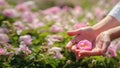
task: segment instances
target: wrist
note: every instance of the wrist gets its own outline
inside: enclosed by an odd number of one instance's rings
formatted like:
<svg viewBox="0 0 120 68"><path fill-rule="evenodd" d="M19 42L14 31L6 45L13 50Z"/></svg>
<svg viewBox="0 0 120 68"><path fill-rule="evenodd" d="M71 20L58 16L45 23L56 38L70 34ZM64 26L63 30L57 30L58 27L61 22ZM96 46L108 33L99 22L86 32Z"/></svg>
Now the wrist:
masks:
<svg viewBox="0 0 120 68"><path fill-rule="evenodd" d="M110 37L111 40L113 40L119 37L120 37L120 26L113 28L108 30L107 33Z"/></svg>
<svg viewBox="0 0 120 68"><path fill-rule="evenodd" d="M99 30L95 29L97 28L91 27L91 28L93 31L96 38L100 33Z"/></svg>
<svg viewBox="0 0 120 68"><path fill-rule="evenodd" d="M120 22L118 22L114 17L107 15L109 16L107 16L102 20L98 23L93 26L92 27L92 28L95 32L96 36L100 34L102 32L106 31L115 27L120 26Z"/></svg>

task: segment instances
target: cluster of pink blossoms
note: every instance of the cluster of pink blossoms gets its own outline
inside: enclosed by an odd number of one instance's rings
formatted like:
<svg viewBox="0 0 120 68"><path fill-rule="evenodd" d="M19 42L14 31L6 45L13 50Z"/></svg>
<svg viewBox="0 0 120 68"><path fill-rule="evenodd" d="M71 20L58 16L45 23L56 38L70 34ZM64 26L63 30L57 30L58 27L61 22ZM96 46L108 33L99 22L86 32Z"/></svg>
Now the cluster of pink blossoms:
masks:
<svg viewBox="0 0 120 68"><path fill-rule="evenodd" d="M54 6L50 8L44 10L40 10L36 7L36 5L35 0L33 1L28 1L20 3L19 3L13 7L14 6L9 5L6 0L0 0L0 10L3 15L9 18L11 18L15 19L15 23L14 21L12 25L13 27L13 28L17 34L18 35L19 35L18 39L19 44L15 44L18 45L18 48L12 48L17 52L21 52L21 51L27 55L31 54L32 52L29 47L31 44L32 46L32 41L34 36L26 34L27 35L21 35L21 34L24 30L33 31L31 30L36 30L38 28L43 27L49 24L49 28L48 29L50 33L50 34L47 35L45 39L47 42L46 46L49 47L49 51L55 52L55 54L51 56L53 56L53 58L61 59L64 56L61 53L62 49L60 47L52 46L56 43L54 42L59 42L63 40L64 38L61 36L56 34L58 33L62 33L67 31L70 30L76 29L90 25L89 22L89 21L96 20L93 22L99 22L97 21L101 19L106 15L107 11L106 8L108 8L107 4L103 2L105 1L99 0L101 1L97 4L99 5L103 5L104 3L104 8L97 7L95 6L89 10L84 10L81 6L77 6L77 5L72 8L67 6L65 6L62 8L61 8L58 6ZM12 46L10 43L9 44L11 38L8 37L9 29L0 27L0 44L4 45L4 43L8 44ZM91 50L92 48L92 43L87 40L81 40L77 45L78 48L80 49L87 50ZM1 48L0 51L0 55L7 54L5 48ZM110 52L115 55L115 53L114 49L110 49ZM37 11L31 11L37 8L39 10ZM41 30L40 29L41 33L45 31L46 30ZM86 17L83 19L80 17ZM81 18L80 20L77 19ZM40 33L39 31L38 34ZM94 9L95 8L97 9Z"/></svg>

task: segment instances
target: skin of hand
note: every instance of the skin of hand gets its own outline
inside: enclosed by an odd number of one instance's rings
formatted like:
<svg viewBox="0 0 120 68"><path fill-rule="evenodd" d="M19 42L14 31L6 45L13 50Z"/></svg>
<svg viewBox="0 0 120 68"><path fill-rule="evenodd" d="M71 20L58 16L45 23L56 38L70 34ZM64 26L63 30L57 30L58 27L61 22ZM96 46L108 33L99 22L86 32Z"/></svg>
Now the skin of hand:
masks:
<svg viewBox="0 0 120 68"><path fill-rule="evenodd" d="M91 27L87 27L78 29L73 31L69 31L68 34L70 36L74 36L76 37L69 42L68 43L66 46L66 50L67 48L68 52L71 48L72 46L72 51L76 54L76 58L80 59L79 58L84 56L87 55L85 56L92 55L101 55L101 53L103 53L99 47L103 47L97 44L99 43L100 44L104 44L100 42L101 41L99 40L104 41L106 40L100 40L102 39L101 36L107 36L106 33L101 33L107 30L115 27L120 26L120 22L117 21L114 17L110 16L106 16L105 18L98 23ZM77 43L82 40L83 40L86 39L90 41L94 44L95 44L95 38L96 40L96 44L95 48L91 51L81 50L83 51L78 50L75 45ZM109 41L109 36L108 39ZM97 36L97 40L96 38ZM79 54L80 53L82 54Z"/></svg>
<svg viewBox="0 0 120 68"><path fill-rule="evenodd" d="M90 42L94 42L96 37L95 31L90 27L83 27L85 28L81 28L73 31L69 31L67 32L69 36L75 36L75 38L68 42L67 46L66 44L66 48L69 52L71 48L71 47L76 44L80 41L86 39L90 41Z"/></svg>
<svg viewBox="0 0 120 68"><path fill-rule="evenodd" d="M117 27L110 29L99 34L96 39L96 43L94 44L96 44L95 48L91 51L81 50L78 49L74 46L71 48L75 51L72 51L78 56L76 57L79 61L79 59L85 56L90 56L101 55L105 55L107 51L107 49L109 46L112 40L116 39L116 38L120 37L120 26L117 26Z"/></svg>

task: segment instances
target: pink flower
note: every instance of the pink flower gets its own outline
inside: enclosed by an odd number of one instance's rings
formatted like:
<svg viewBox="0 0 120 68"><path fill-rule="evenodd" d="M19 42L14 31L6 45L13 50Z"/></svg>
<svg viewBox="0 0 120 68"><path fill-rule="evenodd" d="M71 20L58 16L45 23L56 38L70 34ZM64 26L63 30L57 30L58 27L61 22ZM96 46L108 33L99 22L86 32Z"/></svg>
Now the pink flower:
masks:
<svg viewBox="0 0 120 68"><path fill-rule="evenodd" d="M120 39L119 37L118 42L116 45L117 47L116 48L119 52L120 50Z"/></svg>
<svg viewBox="0 0 120 68"><path fill-rule="evenodd" d="M33 8L35 7L35 5L34 1L28 1L17 5L16 8L18 10L22 12L29 11Z"/></svg>
<svg viewBox="0 0 120 68"><path fill-rule="evenodd" d="M82 23L78 23L74 24L73 28L74 27L76 29L83 28L81 27L86 27L88 25L84 22L80 22Z"/></svg>
<svg viewBox="0 0 120 68"><path fill-rule="evenodd" d="M6 28L0 28L0 33L4 34L5 33L9 32L10 31Z"/></svg>
<svg viewBox="0 0 120 68"><path fill-rule="evenodd" d="M6 50L2 48L0 48L0 55L5 55L6 54Z"/></svg>
<svg viewBox="0 0 120 68"><path fill-rule="evenodd" d="M20 36L19 41L25 44L25 45L29 45L32 44L32 39L30 35L23 35L25 36Z"/></svg>
<svg viewBox="0 0 120 68"><path fill-rule="evenodd" d="M18 4L16 7L16 9L22 12L28 11L30 9L24 4Z"/></svg>
<svg viewBox="0 0 120 68"><path fill-rule="evenodd" d="M58 59L62 59L63 57L63 55L59 52L57 52L55 58Z"/></svg>
<svg viewBox="0 0 120 68"><path fill-rule="evenodd" d="M30 10L36 7L35 1L27 1L22 4L25 4Z"/></svg>
<svg viewBox="0 0 120 68"><path fill-rule="evenodd" d="M92 43L90 41L86 40L82 40L78 42L80 43L77 44L77 48L81 49L82 50L91 50L92 48Z"/></svg>
<svg viewBox="0 0 120 68"><path fill-rule="evenodd" d="M14 27L14 29L19 30L24 30L25 28L24 24L20 21L17 21L13 23Z"/></svg>
<svg viewBox="0 0 120 68"><path fill-rule="evenodd" d="M2 11L3 15L5 15L7 17L12 18L17 17L19 15L17 11L14 9L5 9L4 11L3 9L3 13Z"/></svg>
<svg viewBox="0 0 120 68"><path fill-rule="evenodd" d="M62 8L62 10L67 12L71 9L67 6L65 6Z"/></svg>
<svg viewBox="0 0 120 68"><path fill-rule="evenodd" d="M81 6L75 6L74 9L76 12L81 12L79 13L83 12L83 10Z"/></svg>
<svg viewBox="0 0 120 68"><path fill-rule="evenodd" d="M56 42L61 42L63 38L61 37L63 36L53 35L48 35L46 38L47 42L47 46L50 47L51 46Z"/></svg>
<svg viewBox="0 0 120 68"><path fill-rule="evenodd" d="M51 47L53 48L49 49L49 52L54 52L55 54L51 55L54 57L52 58L58 59L62 59L63 57L63 56L60 52L62 49L58 47Z"/></svg>
<svg viewBox="0 0 120 68"><path fill-rule="evenodd" d="M25 22L30 23L34 22L35 18L36 18L34 14L28 11L26 13L25 11L22 15L22 18Z"/></svg>
<svg viewBox="0 0 120 68"><path fill-rule="evenodd" d="M14 28L17 32L18 36L25 28L24 24L20 21L17 21L13 23L14 27Z"/></svg>
<svg viewBox="0 0 120 68"><path fill-rule="evenodd" d="M52 25L50 29L51 32L54 33L59 32L63 32L63 28L59 26L55 25Z"/></svg>
<svg viewBox="0 0 120 68"><path fill-rule="evenodd" d="M7 3L5 0L0 0L0 6L4 6L8 4Z"/></svg>
<svg viewBox="0 0 120 68"><path fill-rule="evenodd" d="M98 8L96 8L95 11L95 16L99 19L101 19L105 16L106 12L105 10Z"/></svg>
<svg viewBox="0 0 120 68"><path fill-rule="evenodd" d="M115 57L113 58L117 57L116 50L114 48L110 47L109 50L110 53L112 57Z"/></svg>
<svg viewBox="0 0 120 68"><path fill-rule="evenodd" d="M5 43L9 42L9 37L5 34L0 34L0 43Z"/></svg>
<svg viewBox="0 0 120 68"><path fill-rule="evenodd" d="M52 14L55 14L61 11L61 9L59 7L55 6L56 7L49 8L41 12L46 15Z"/></svg>
<svg viewBox="0 0 120 68"><path fill-rule="evenodd" d="M87 12L86 14L86 18L93 20L94 18L93 14L91 12Z"/></svg>
<svg viewBox="0 0 120 68"><path fill-rule="evenodd" d="M61 37L63 36L53 35L50 37L54 40L52 41L57 41L58 42L62 41L63 38Z"/></svg>
<svg viewBox="0 0 120 68"><path fill-rule="evenodd" d="M31 50L26 46L27 45L21 44L19 49L21 49L19 50L23 52L27 55L31 54Z"/></svg>
<svg viewBox="0 0 120 68"><path fill-rule="evenodd" d="M118 40L113 40L110 44L108 48L108 50L106 54L106 56L111 57L117 58L115 57L117 57L116 50L118 49L118 45L116 44L120 43L116 41Z"/></svg>
<svg viewBox="0 0 120 68"><path fill-rule="evenodd" d="M41 27L45 25L43 22L35 22L31 23L28 23L28 24L30 28L35 29Z"/></svg>
<svg viewBox="0 0 120 68"><path fill-rule="evenodd" d="M83 14L83 10L81 6L75 6L73 12L74 15L77 16L81 16Z"/></svg>

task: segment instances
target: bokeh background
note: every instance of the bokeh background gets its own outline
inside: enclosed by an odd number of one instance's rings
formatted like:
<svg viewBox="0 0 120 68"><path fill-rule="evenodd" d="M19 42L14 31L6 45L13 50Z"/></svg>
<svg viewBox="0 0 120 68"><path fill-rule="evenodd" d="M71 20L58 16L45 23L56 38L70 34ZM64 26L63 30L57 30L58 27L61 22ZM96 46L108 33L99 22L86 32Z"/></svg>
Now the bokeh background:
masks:
<svg viewBox="0 0 120 68"><path fill-rule="evenodd" d="M102 20L119 1L120 0L0 0L0 68L116 68L120 67L120 43L118 40L113 41L111 45L113 46L112 53L111 52L106 56L97 56L85 57L79 60L76 60L74 53L70 52L68 52L65 48L66 44L74 37L69 37L66 32L70 30L72 30L88 26L92 26ZM118 55L114 56L113 52ZM114 47L116 46L114 45L119 46L119 47Z"/></svg>

